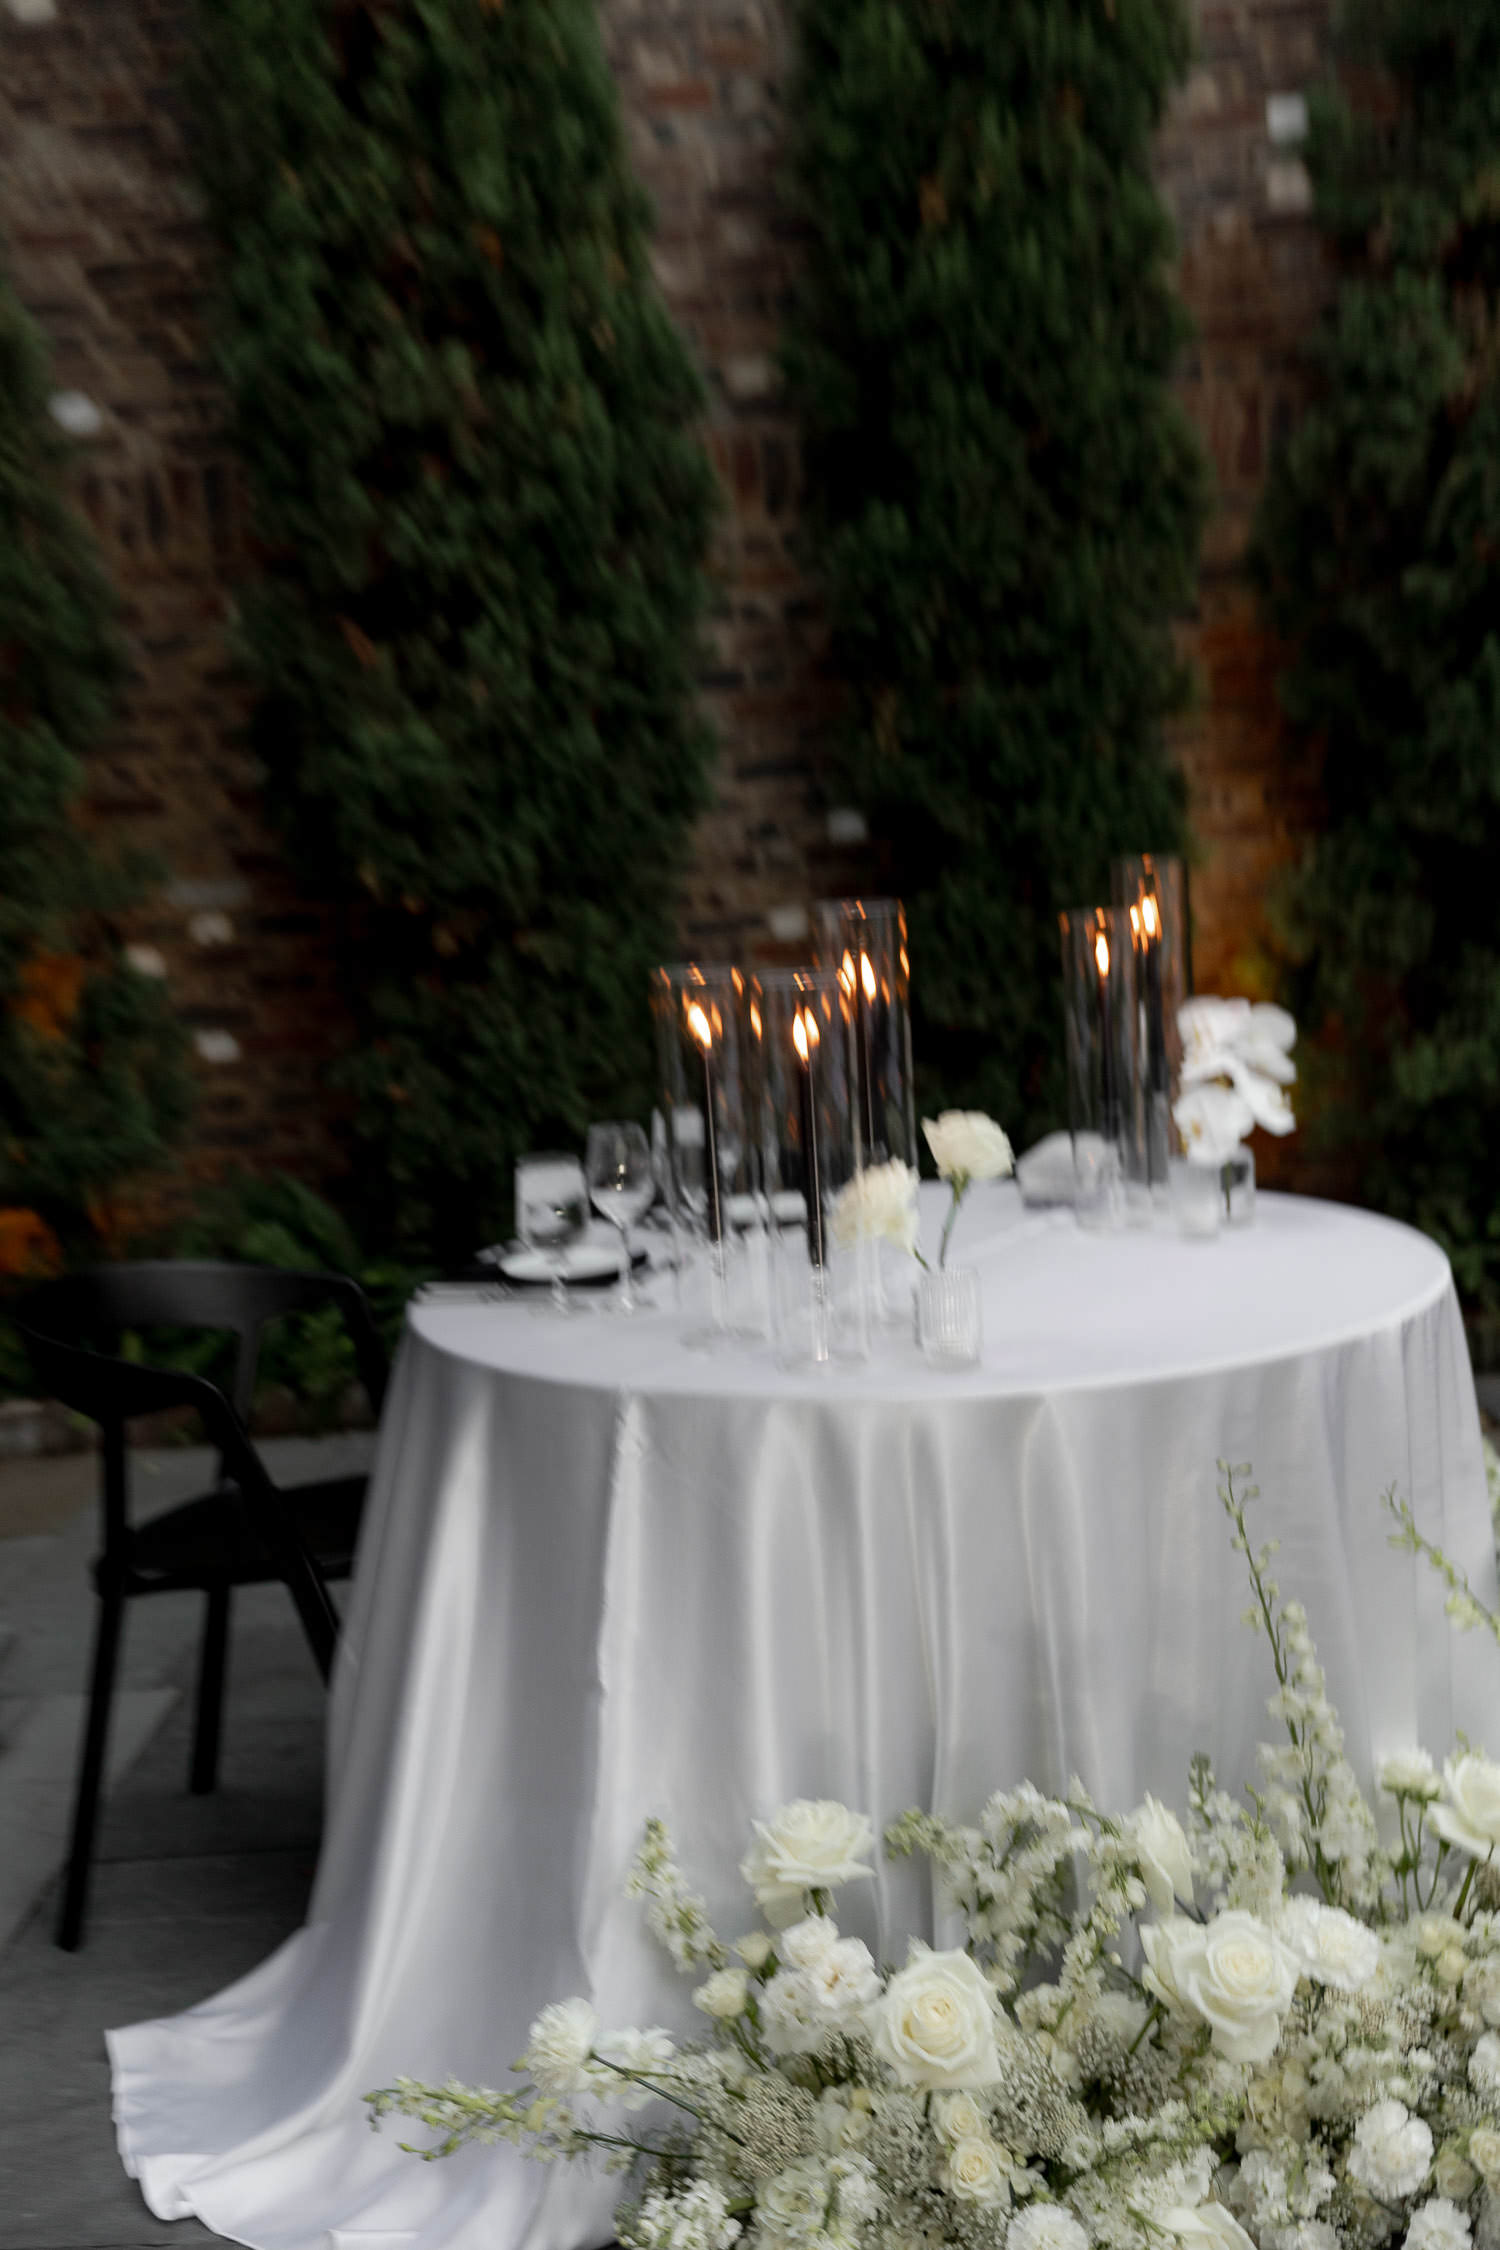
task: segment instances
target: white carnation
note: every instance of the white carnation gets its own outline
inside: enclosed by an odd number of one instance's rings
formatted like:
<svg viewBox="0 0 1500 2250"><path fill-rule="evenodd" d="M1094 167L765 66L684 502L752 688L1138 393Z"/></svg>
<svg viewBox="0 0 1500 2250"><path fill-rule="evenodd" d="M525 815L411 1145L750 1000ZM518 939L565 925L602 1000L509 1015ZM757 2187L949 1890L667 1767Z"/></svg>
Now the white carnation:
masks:
<svg viewBox="0 0 1500 2250"><path fill-rule="evenodd" d="M785 2243L803 2243L822 2233L831 2185L828 2169L821 2159L803 2157L759 2185L756 2195L756 2211L761 2230Z"/></svg>
<svg viewBox="0 0 1500 2250"><path fill-rule="evenodd" d="M778 1938L776 1950L781 1961L794 1968L810 1968L823 1958L839 1940L838 1925L828 1916L810 1916L786 1928Z"/></svg>
<svg viewBox="0 0 1500 2250"><path fill-rule="evenodd" d="M1448 2197L1438 2196L1428 2200L1413 2213L1405 2238L1405 2250L1467 2250L1471 2239L1471 2229L1468 2217Z"/></svg>
<svg viewBox="0 0 1500 2250"><path fill-rule="evenodd" d="M1031 2201L1019 2210L1011 2220L1006 2236L1007 2250L1088 2250L1088 2238L1083 2228L1067 2209L1056 2203Z"/></svg>
<svg viewBox="0 0 1500 2250"><path fill-rule="evenodd" d="M1359 1990L1373 1977L1380 1962L1380 1943L1375 1933L1349 1913L1306 1897L1289 1898L1276 1925L1276 1936L1294 1958L1302 1974L1320 1984L1351 1993Z"/></svg>
<svg viewBox="0 0 1500 2250"><path fill-rule="evenodd" d="M718 1971L693 1991L693 2005L717 2020L730 2021L745 2013L749 1995L749 1974L744 1968L727 1967Z"/></svg>
<svg viewBox="0 0 1500 2250"><path fill-rule="evenodd" d="M1359 2122L1346 2162L1351 2175L1380 2201L1398 2201L1414 2193L1425 2179L1433 2157L1433 2136L1425 2121L1411 2115L1401 2101L1387 2098L1374 2105Z"/></svg>
<svg viewBox="0 0 1500 2250"><path fill-rule="evenodd" d="M918 1173L898 1159L869 1167L856 1174L835 1197L831 1209L831 1225L835 1241L840 1248L849 1249L862 1240L887 1240L909 1252L915 1252L919 1226L917 1205Z"/></svg>
<svg viewBox="0 0 1500 2250"><path fill-rule="evenodd" d="M655 2088L635 2082L639 2076L654 2079L670 2068L676 2056L671 2034L660 2028L645 2030L629 2028L611 2033L597 2042L596 2051L601 2061L611 2065L611 2073L599 2074L592 2082L595 2093L625 2110L641 2109L655 2098ZM614 2071L633 2075L615 2077Z"/></svg>
<svg viewBox="0 0 1500 2250"><path fill-rule="evenodd" d="M1008 1136L994 1120L979 1112L946 1111L936 1119L924 1119L922 1128L940 1176L962 1188L969 1183L1008 1177L1014 1169L1013 1151Z"/></svg>
<svg viewBox="0 0 1500 2250"><path fill-rule="evenodd" d="M592 2006L580 1997L547 2006L530 2027L524 2065L540 2092L562 2098L590 2089L596 2079L590 2061L598 2031L598 2018Z"/></svg>
<svg viewBox="0 0 1500 2250"><path fill-rule="evenodd" d="M1500 2096L1500 2034L1488 2030L1478 2040L1470 2057L1468 2067L1469 2081L1479 2093L1492 2097Z"/></svg>

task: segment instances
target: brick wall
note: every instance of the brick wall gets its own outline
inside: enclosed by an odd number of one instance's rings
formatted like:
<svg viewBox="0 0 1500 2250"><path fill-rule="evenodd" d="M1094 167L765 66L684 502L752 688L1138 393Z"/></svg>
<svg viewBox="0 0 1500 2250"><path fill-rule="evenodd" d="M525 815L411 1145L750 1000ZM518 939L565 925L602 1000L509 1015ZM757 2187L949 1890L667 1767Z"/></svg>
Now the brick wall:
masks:
<svg viewBox="0 0 1500 2250"><path fill-rule="evenodd" d="M174 87L189 0L58 0L48 22L53 0L0 0L0 220L21 292L51 343L57 384L96 402L103 422L81 451L79 489L123 592L135 673L123 728L98 765L91 812L114 835L157 852L169 880L132 935L158 957L199 1043L203 1102L185 1179L246 1161L319 1175L337 1160L337 1135L314 1081L342 1037L327 913L295 891L264 823L254 771L236 741L244 707L226 644L234 583L245 562L241 502L200 329L207 246L186 179ZM796 557L800 440L775 372L779 315L798 244L777 192L789 54L789 0L600 0L636 165L657 206L656 270L668 306L700 356L709 384L708 440L726 490L704 696L723 743L718 799L702 824L684 904L684 938L698 950L796 954L805 904L860 880L860 847L834 841L817 766L833 706L819 606ZM1180 226L1183 290L1199 328L1182 391L1213 457L1219 488L1195 612L1182 629L1203 681L1202 703L1178 735L1203 856L1193 875L1200 987L1243 983L1267 877L1316 817L1316 798L1281 753L1266 648L1243 572L1246 537L1271 435L1296 404L1295 349L1328 286L1294 149L1272 143L1266 102L1310 83L1326 50L1331 0L1197 0L1198 60L1161 137L1158 172Z"/></svg>

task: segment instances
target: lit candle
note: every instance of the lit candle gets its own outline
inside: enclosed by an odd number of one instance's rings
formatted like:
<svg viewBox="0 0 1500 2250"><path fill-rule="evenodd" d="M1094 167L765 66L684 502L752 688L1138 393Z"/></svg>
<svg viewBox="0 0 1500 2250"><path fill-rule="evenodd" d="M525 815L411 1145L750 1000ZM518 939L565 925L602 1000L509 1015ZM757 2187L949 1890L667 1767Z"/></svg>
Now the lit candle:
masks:
<svg viewBox="0 0 1500 2250"><path fill-rule="evenodd" d="M1161 955L1163 932L1158 902L1153 892L1147 892L1142 899L1140 910L1145 955L1148 1065L1148 1081L1153 1094L1168 1091Z"/></svg>
<svg viewBox="0 0 1500 2250"><path fill-rule="evenodd" d="M1106 1140L1113 1141L1118 1135L1113 1052L1113 1022L1109 983L1110 949L1107 935L1102 927L1097 930L1094 947L1095 961L1098 974L1103 1065L1102 1074L1103 1127Z"/></svg>
<svg viewBox="0 0 1500 2250"><path fill-rule="evenodd" d="M807 1236L809 1256L813 1267L820 1271L824 1265L823 1219L817 1120L816 1086L814 1065L820 1037L813 1009L798 1007L793 1014L792 1036L799 1060L800 1124L804 1166L804 1190L807 1209Z"/></svg>
<svg viewBox="0 0 1500 2250"><path fill-rule="evenodd" d="M707 1014L698 1002L690 1002L687 1009L688 1025L702 1052L704 1087L705 1141L704 1161L709 1241L716 1246L722 1245L723 1227L718 1164L712 1055L713 1033Z"/></svg>

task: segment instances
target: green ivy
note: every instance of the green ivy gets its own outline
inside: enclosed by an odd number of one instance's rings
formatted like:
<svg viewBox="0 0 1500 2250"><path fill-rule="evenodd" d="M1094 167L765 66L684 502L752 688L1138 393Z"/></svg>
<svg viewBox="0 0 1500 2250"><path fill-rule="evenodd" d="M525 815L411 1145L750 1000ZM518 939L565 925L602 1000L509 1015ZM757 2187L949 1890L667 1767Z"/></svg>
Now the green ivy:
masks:
<svg viewBox="0 0 1500 2250"><path fill-rule="evenodd" d="M1310 354L1315 401L1274 464L1258 529L1258 564L1271 618L1291 649L1280 687L1293 738L1322 780L1327 827L1280 902L1290 1001L1319 1040L1313 1087L1325 1139L1344 1153L1363 1198L1430 1231L1446 1246L1466 1296L1500 1303L1500 891L1494 873L1500 846L1500 111L1500 16L1457 0L1360 0L1342 16L1344 50L1385 97L1366 114L1330 92L1316 106L1309 155L1320 217L1340 266L1336 303Z"/></svg>
<svg viewBox="0 0 1500 2250"><path fill-rule="evenodd" d="M631 177L592 0L205 0L197 91L199 165L225 258L219 338L264 566L244 601L243 640L259 695L254 730L273 809L310 878L351 905L349 970L360 1040L345 1069L365 1216L389 1238L455 1253L493 1235L505 1210L514 1155L552 1136L576 1143L590 1116L649 1104L648 972L672 945L674 892L707 782L711 746L692 704L714 476L694 430L701 388L649 278L646 210Z"/></svg>
<svg viewBox="0 0 1500 2250"><path fill-rule="evenodd" d="M123 669L113 598L86 527L66 498L67 447L50 416L47 366L40 341L7 282L0 276L0 923L0 1206L36 1212L66 1250L91 1249L115 1191L163 1162L186 1114L188 1087L185 1038L157 982L138 975L125 958L116 917L140 890L141 868L103 856L76 822L88 757L111 725Z"/></svg>
<svg viewBox="0 0 1500 2250"><path fill-rule="evenodd" d="M1163 749L1162 727L1188 690L1168 626L1191 593L1206 482L1198 448L1169 388L1185 325L1170 285L1171 231L1148 170L1153 133L1189 49L1179 0L802 0L795 193L812 245L785 356L808 430L812 541L832 612L834 663L850 701L844 782L869 816L910 914L918 1052L929 1073L924 1098L980 1104L1026 1135L1062 1113L1058 910L1107 897L1111 854L1181 847L1184 790Z"/></svg>

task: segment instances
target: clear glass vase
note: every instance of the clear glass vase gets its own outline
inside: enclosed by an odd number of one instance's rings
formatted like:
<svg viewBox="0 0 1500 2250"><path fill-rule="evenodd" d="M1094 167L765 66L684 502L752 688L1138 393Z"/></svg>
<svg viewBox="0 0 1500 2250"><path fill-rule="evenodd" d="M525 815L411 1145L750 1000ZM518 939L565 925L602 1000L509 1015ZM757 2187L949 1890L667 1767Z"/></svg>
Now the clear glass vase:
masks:
<svg viewBox="0 0 1500 2250"><path fill-rule="evenodd" d="M982 1313L979 1276L974 1268L962 1267L920 1272L915 1291L916 1340L926 1359L934 1366L953 1368L971 1367L979 1363L982 1341Z"/></svg>

